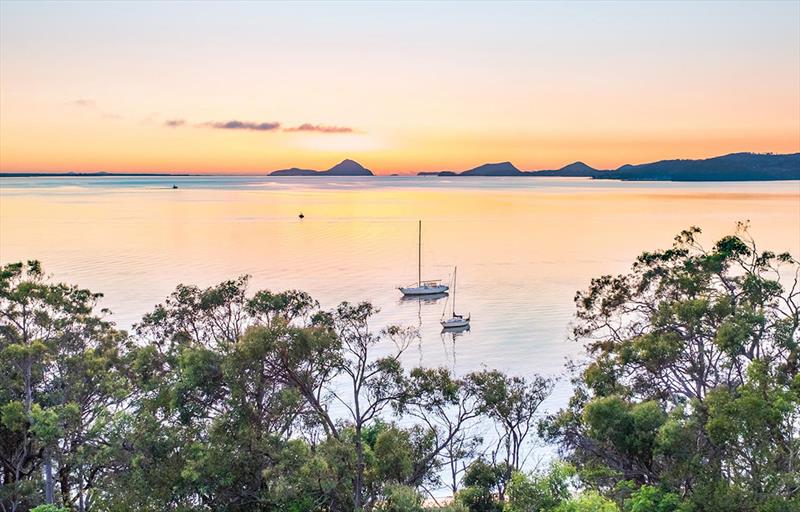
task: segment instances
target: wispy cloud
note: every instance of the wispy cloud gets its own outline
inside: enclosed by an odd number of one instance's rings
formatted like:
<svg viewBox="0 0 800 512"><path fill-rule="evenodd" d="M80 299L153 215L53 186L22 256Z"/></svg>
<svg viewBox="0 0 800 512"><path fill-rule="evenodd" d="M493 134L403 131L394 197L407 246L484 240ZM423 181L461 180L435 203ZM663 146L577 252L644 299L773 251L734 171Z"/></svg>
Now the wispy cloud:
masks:
<svg viewBox="0 0 800 512"><path fill-rule="evenodd" d="M210 121L191 125L200 128L211 128L221 130L255 131L270 132L276 131L291 132L307 132L340 134L345 133L356 133L353 128L343 126L327 125L322 125L309 123L305 123L295 126L282 128L281 122L257 122L249 121L232 120L228 121ZM189 122L181 118L167 119L161 123L163 126L173 128L189 126Z"/></svg>
<svg viewBox="0 0 800 512"><path fill-rule="evenodd" d="M330 133L350 133L354 132L353 128L340 126L332 126L318 125L307 123L305 123L295 127L285 128L284 131L289 132L307 132Z"/></svg>
<svg viewBox="0 0 800 512"><path fill-rule="evenodd" d="M92 99L80 98L82 99L78 99L68 102L72 105L80 107L94 107L96 104L94 100Z"/></svg>
<svg viewBox="0 0 800 512"><path fill-rule="evenodd" d="M279 129L281 125L277 122L250 122L244 121L233 120L225 122L209 122L204 125L217 129L232 130L266 131L273 131Z"/></svg>

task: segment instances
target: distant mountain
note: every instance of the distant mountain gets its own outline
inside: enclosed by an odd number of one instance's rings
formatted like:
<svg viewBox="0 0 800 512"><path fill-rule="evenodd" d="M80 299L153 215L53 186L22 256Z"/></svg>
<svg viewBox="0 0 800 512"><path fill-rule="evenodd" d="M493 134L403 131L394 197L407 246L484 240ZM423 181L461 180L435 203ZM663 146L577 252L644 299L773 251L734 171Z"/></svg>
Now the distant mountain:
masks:
<svg viewBox="0 0 800 512"><path fill-rule="evenodd" d="M600 179L663 181L747 181L800 180L800 153L788 154L733 153L726 155L702 160L667 160L637 165L624 165L616 170L601 173L593 178Z"/></svg>
<svg viewBox="0 0 800 512"><path fill-rule="evenodd" d="M498 163L488 163L460 173L461 176L518 176L523 174L522 172L509 162L502 162Z"/></svg>
<svg viewBox="0 0 800 512"><path fill-rule="evenodd" d="M568 165L558 170L530 171L528 172L521 171L509 162L501 162L499 163L488 163L459 173L451 171L423 171L416 174L419 176L480 176L484 177L505 176L558 176L581 177L594 177L597 173L601 173L606 171L599 171L581 162L577 162Z"/></svg>
<svg viewBox="0 0 800 512"><path fill-rule="evenodd" d="M322 174L322 171L318 171L314 170L292 167L292 168L273 171L268 175L272 176L314 176Z"/></svg>
<svg viewBox="0 0 800 512"><path fill-rule="evenodd" d="M530 171L524 174L532 176L550 177L554 176L569 177L595 177L608 171L597 170L582 162L578 161L567 165L557 170L550 170Z"/></svg>
<svg viewBox="0 0 800 512"><path fill-rule="evenodd" d="M270 173L269 176L373 176L372 172L364 167L359 163L349 159L346 159L325 171L296 168L277 170Z"/></svg>
<svg viewBox="0 0 800 512"><path fill-rule="evenodd" d="M459 174L453 171L421 171L417 173L417 176L439 176L443 177L450 176L455 176Z"/></svg>
<svg viewBox="0 0 800 512"><path fill-rule="evenodd" d="M579 161L555 170L546 170L522 172L509 162L485 164L461 173L455 173L451 171L431 172L419 172L419 176L518 176L541 177L586 177L596 179L640 180L653 181L749 181L800 180L800 153L790 154L773 154L736 153L702 160L668 160L636 165L624 165L615 170L599 170Z"/></svg>
<svg viewBox="0 0 800 512"><path fill-rule="evenodd" d="M371 176L374 174L368 169L367 169L357 162L349 159L346 159L338 164L323 172L323 174L335 176Z"/></svg>

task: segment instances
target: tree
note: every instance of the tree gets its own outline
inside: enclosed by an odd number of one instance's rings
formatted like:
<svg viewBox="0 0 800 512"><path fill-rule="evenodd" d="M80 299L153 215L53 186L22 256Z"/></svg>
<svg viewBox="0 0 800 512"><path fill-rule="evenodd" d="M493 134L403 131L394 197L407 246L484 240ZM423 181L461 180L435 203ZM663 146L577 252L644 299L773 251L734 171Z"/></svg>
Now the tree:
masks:
<svg viewBox="0 0 800 512"><path fill-rule="evenodd" d="M575 474L575 469L569 465L562 462L554 462L546 473L528 475L519 471L513 473L507 489L509 499L505 509L509 512L547 511L554 510L571 496L570 487L570 480Z"/></svg>
<svg viewBox="0 0 800 512"><path fill-rule="evenodd" d="M475 421L479 419L484 411L484 406L477 387L471 385L469 378L461 379L454 378L448 369L441 368L413 368L409 374L406 385L407 394L393 405L398 415L404 415L418 420L420 424L426 427L426 432L430 439L430 446L425 456L416 462L414 471L406 483L410 485L422 485L422 478L433 469L446 465L451 479L449 485L454 495L456 494L460 475L465 472L467 463L477 455L484 439L476 434Z"/></svg>
<svg viewBox="0 0 800 512"><path fill-rule="evenodd" d="M402 478L396 478L397 483L408 486L421 486L441 454L470 419L478 416L478 406L463 383L453 378L446 369L415 369L406 374L399 359L417 335L414 329L391 326L376 334L370 330L369 320L377 311L370 303L351 304L344 302L331 313L324 312L314 315L311 325L328 331L331 344L305 344L297 358L279 358L274 366L275 376L288 385L295 386L321 420L327 434L341 442L352 440L356 466L352 468L353 482L353 507L357 510L374 507L382 492L381 486L367 485L367 447L364 438L365 429L389 410L421 420L426 428L415 430L415 462ZM325 398L346 411L347 425L352 428L352 437L345 436ZM379 346L385 355L376 358L373 353ZM309 371L305 365L314 360L313 371ZM325 378L313 378L318 374Z"/></svg>
<svg viewBox="0 0 800 512"><path fill-rule="evenodd" d="M293 438L311 416L310 404L294 384L276 378L275 368L282 360L307 381L314 378L325 379L325 369L317 373L314 360L303 359L307 347L336 343L327 330L307 325L307 316L317 304L305 293L294 291L274 293L262 289L250 297L247 293L247 275L204 289L182 285L134 328L142 343L135 353L134 368L139 377L137 394L131 404L130 420L125 433L136 455L128 461L128 468L114 483L125 488L125 506L158 510L165 507L234 510L281 508L303 502L313 504L327 500L327 484L318 477L316 487L308 475L325 462L310 452L306 443Z"/></svg>
<svg viewBox="0 0 800 512"><path fill-rule="evenodd" d="M464 474L463 481L464 486L456 496L457 500L464 505L472 512L499 512L503 510L503 504L496 498L506 487L510 473L505 466L487 462L481 459L477 459L470 464Z"/></svg>
<svg viewBox="0 0 800 512"><path fill-rule="evenodd" d="M578 467L585 482L611 493L621 481L633 481L635 486L658 485L681 496L688 495L706 510L722 510L735 505L740 510L761 510L769 501L797 502L798 488L800 404L797 392L800 288L798 284L800 265L791 255L759 250L743 224L735 235L723 237L708 251L699 244L697 227L680 233L671 249L639 255L629 274L594 278L589 289L576 295L577 315L576 338L587 343L589 362L575 378L577 388L568 408L549 420L545 429Z"/></svg>
<svg viewBox="0 0 800 512"><path fill-rule="evenodd" d="M174 507L205 507L223 511L249 508L326 507L331 510L370 509L385 501L396 486L420 488L437 480L433 471L443 462L441 455L480 412L480 401L473 389L444 369L403 369L399 359L416 335L414 330L391 326L375 334L368 323L376 310L370 303L343 303L331 312L317 311L317 302L301 292L258 291L250 298L245 277L205 289L182 285L135 328L141 343L134 359L134 368L141 377L128 437L134 440L134 452L149 455L132 459L130 471L123 477L142 493L128 492L142 509L167 501ZM391 414L417 419L417 424L402 428L384 421ZM160 496L145 490L148 486L169 490Z"/></svg>
<svg viewBox="0 0 800 512"><path fill-rule="evenodd" d="M538 421L537 412L543 401L550 395L553 385L552 380L537 375L529 379L506 375L496 370L486 370L470 374L467 379L470 387L476 395L480 396L480 411L493 420L497 429L497 437L495 446L491 453L493 463L498 467L502 467L504 472L501 482L509 481L513 472L521 469L529 453L524 451L525 445ZM504 483L498 486L499 500L504 501Z"/></svg>
<svg viewBox="0 0 800 512"><path fill-rule="evenodd" d="M0 414L2 418L0 452L3 468L3 507L10 510L27 507L41 499L50 505L57 501L56 482L63 507L85 511L92 507L96 483L113 468L114 452L122 448L111 439L114 415L122 409L130 390L124 362L128 348L127 335L114 329L113 325L94 310L101 295L73 286L49 283L38 261L6 265L0 271L0 355L2 380ZM40 478L40 471L44 472L44 482Z"/></svg>

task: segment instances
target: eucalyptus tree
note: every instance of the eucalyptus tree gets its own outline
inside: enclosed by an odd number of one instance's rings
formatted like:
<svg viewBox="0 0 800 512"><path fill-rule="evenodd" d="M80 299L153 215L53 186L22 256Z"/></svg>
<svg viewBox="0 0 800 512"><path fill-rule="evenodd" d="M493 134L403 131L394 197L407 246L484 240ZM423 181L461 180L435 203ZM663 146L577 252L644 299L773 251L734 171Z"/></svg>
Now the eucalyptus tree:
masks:
<svg viewBox="0 0 800 512"><path fill-rule="evenodd" d="M5 265L0 271L0 354L2 381L0 392L1 438L0 457L2 461L3 507L8 510L16 510L41 500L52 504L58 499L65 507L85 511L92 507L97 482L115 465L115 451L122 448L112 440L115 416L122 409L130 388L125 369L127 338L103 318L107 311L95 311L101 295L79 287L50 282L37 261Z"/></svg>
<svg viewBox="0 0 800 512"><path fill-rule="evenodd" d="M329 313L317 310L318 304L302 292L257 292L251 297L247 294L245 277L205 289L182 285L135 328L141 344L134 362L141 378L132 436L144 453L155 453L158 446L168 446L169 461L164 461L165 473L158 471L157 459L137 458L130 473L143 481L159 478L180 492L161 497L177 506L202 506L217 509L270 508L278 484L284 491L316 481L303 498L334 510L372 508L388 483L419 485L429 477L438 457L466 419L477 414L475 406L461 411L446 431L417 428L376 431L389 413L412 410L449 404L458 407L461 385L445 371L419 370L409 376L401 364L402 355L417 334L412 330L392 326L374 333L368 322L377 310L370 303L343 303ZM408 472L390 472L391 478L375 479L388 446L402 451L416 461ZM292 466L281 465L281 454L301 440L308 449L306 463ZM316 467L316 479L292 478L289 469L299 475L308 471L308 463ZM142 494L141 499L146 502L152 495Z"/></svg>
<svg viewBox="0 0 800 512"><path fill-rule="evenodd" d="M678 235L671 249L641 254L628 274L593 279L589 289L576 295L577 317L575 336L586 343L589 360L575 380L577 388L569 407L549 422L546 429L580 468L585 479L604 490L612 490L623 481L633 481L634 485L657 484L689 497L705 510L757 510L773 502L797 504L800 487L800 380L798 366L800 287L798 280L800 265L790 254L759 250L743 224L736 234L723 237L707 250L699 242L700 229L692 228Z"/></svg>
<svg viewBox="0 0 800 512"><path fill-rule="evenodd" d="M304 448L291 440L309 409L308 403L296 388L276 379L272 368L281 354L291 356L307 339L327 337L327 332L307 325L307 316L318 304L305 293L294 290L277 293L264 290L248 295L248 275L206 288L180 284L168 298L143 317L134 329L139 342L134 359L138 388L132 408L127 434L136 455L129 462L128 471L117 479L128 484L127 501L140 509L174 507L238 510L278 508L274 484L292 477L291 471L300 472L303 466L285 465L284 457L296 458Z"/></svg>
<svg viewBox="0 0 800 512"><path fill-rule="evenodd" d="M327 434L342 443L352 443L354 450L352 474L352 505L355 510L361 510L366 506L372 506L376 496L365 488L365 474L367 467L364 434L366 428L394 403L407 397L409 392L400 358L416 335L413 330L392 326L376 333L371 329L369 320L377 311L373 305L365 302L354 304L344 302L331 312L319 312L312 318L312 326L327 332L329 336L303 340L310 343L293 344L303 352L279 351L273 374L285 383L298 389L320 420ZM344 411L347 428L343 428L334 412L336 410ZM374 354L379 344L384 351L380 357Z"/></svg>
<svg viewBox="0 0 800 512"><path fill-rule="evenodd" d="M467 463L480 453L484 440L479 431L478 426L484 412L481 396L474 386L470 386L467 379L457 378L446 368L415 368L410 371L407 381L408 394L392 405L399 415L414 419L426 429L431 441L430 448L423 458L417 461L411 478L402 483L406 485L420 485L423 477L430 474L432 468L440 469L444 467L450 479L448 485L453 493L457 493L460 477L466 470Z"/></svg>
<svg viewBox="0 0 800 512"><path fill-rule="evenodd" d="M480 397L481 411L492 420L496 429L494 446L490 451L491 461L495 466L503 468L503 482L509 481L513 472L522 468L530 452L526 444L536 432L536 427L540 419L540 407L553 390L553 380L536 374L529 378L507 375L497 370L485 370L468 374L468 383ZM503 500L505 487L502 483L499 487L499 497Z"/></svg>

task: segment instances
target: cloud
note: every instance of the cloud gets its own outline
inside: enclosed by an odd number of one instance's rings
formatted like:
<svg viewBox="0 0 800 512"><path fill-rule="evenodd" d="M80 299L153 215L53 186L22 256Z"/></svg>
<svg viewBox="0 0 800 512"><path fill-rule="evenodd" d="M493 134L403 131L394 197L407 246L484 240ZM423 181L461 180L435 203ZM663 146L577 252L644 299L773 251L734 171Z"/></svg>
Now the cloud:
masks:
<svg viewBox="0 0 800 512"><path fill-rule="evenodd" d="M283 128L280 122L255 122L247 121L231 120L229 121L210 121L203 123L194 124L195 127L208 128L223 130L258 131L262 131L267 132L281 130L285 132L305 132L328 133L355 133L354 129L349 127L322 125L308 123L304 123L296 126ZM178 118L174 119L169 119L162 122L163 126L175 128L186 126L189 124L185 119Z"/></svg>
<svg viewBox="0 0 800 512"><path fill-rule="evenodd" d="M82 98L84 99L77 99L70 102L71 105L82 107L94 107L96 102L92 99L88 99Z"/></svg>
<svg viewBox="0 0 800 512"><path fill-rule="evenodd" d="M264 131L273 131L279 129L281 125L277 122L251 122L232 120L225 122L211 122L205 123L205 126L209 126L216 129L237 130Z"/></svg>
<svg viewBox="0 0 800 512"><path fill-rule="evenodd" d="M316 125L308 123L305 123L298 126L284 129L287 132L308 132L331 133L351 133L355 131L349 127L334 126Z"/></svg>

